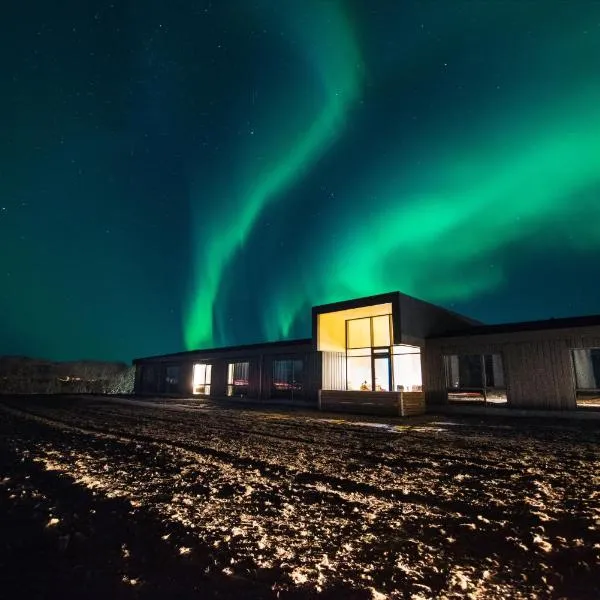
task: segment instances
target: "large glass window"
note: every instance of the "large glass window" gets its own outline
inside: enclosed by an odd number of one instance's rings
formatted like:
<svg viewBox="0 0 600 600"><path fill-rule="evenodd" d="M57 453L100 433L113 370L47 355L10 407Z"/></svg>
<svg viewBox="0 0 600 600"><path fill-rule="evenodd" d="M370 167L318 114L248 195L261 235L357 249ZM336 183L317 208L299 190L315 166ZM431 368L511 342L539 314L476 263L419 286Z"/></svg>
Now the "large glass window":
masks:
<svg viewBox="0 0 600 600"><path fill-rule="evenodd" d="M391 345L390 326L390 315L383 315L383 316L372 317L372 347L388 347Z"/></svg>
<svg viewBox="0 0 600 600"><path fill-rule="evenodd" d="M573 365L575 373L577 405L581 407L592 407L596 408L600 407L600 348L590 348L586 349L576 349L572 351L573 357Z"/></svg>
<svg viewBox="0 0 600 600"><path fill-rule="evenodd" d="M346 354L347 390L373 391L392 391L392 374L390 365L391 325L391 314L381 315L346 320L347 342Z"/></svg>
<svg viewBox="0 0 600 600"><path fill-rule="evenodd" d="M448 355L444 356L447 389L449 400L502 403L507 401L505 386L505 379L502 358L501 354L470 354L468 355Z"/></svg>
<svg viewBox="0 0 600 600"><path fill-rule="evenodd" d="M371 391L373 387L372 374L372 357L369 350L369 354L361 356L347 356L347 390Z"/></svg>
<svg viewBox="0 0 600 600"><path fill-rule="evenodd" d="M455 355L446 357L446 362L447 368L446 372L447 382L447 387L451 389L461 389L465 390L474 389L478 390L484 387L484 382L483 357L477 354L475 355Z"/></svg>
<svg viewBox="0 0 600 600"><path fill-rule="evenodd" d="M412 392L422 391L422 377L420 348L412 346L394 346L393 351L393 364L394 386L395 391Z"/></svg>
<svg viewBox="0 0 600 600"><path fill-rule="evenodd" d="M228 367L227 390L227 396L247 396L249 387L249 377L250 363L247 361L241 362L229 363Z"/></svg>
<svg viewBox="0 0 600 600"><path fill-rule="evenodd" d="M283 359L273 361L272 395L276 397L288 397L293 398L302 394L304 378L304 361L300 359Z"/></svg>
<svg viewBox="0 0 600 600"><path fill-rule="evenodd" d="M369 348L372 346L371 341L371 320L370 316L365 318L353 319L347 321L347 348Z"/></svg>
<svg viewBox="0 0 600 600"><path fill-rule="evenodd" d="M204 363L194 364L193 371L193 394L210 395L211 373L212 365Z"/></svg>

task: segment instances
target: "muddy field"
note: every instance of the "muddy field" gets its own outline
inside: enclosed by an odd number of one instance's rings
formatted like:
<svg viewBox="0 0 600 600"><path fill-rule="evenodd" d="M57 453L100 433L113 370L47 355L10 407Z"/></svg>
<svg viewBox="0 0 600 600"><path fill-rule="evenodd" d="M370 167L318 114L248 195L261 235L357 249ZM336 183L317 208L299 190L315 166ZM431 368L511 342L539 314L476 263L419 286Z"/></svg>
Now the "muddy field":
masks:
<svg viewBox="0 0 600 600"><path fill-rule="evenodd" d="M200 401L131 402L98 398L5 398L0 399L0 580L4 597L41 598L417 598L600 598L600 422L570 424L563 422L433 417L411 420L352 417L306 412L218 406Z"/></svg>

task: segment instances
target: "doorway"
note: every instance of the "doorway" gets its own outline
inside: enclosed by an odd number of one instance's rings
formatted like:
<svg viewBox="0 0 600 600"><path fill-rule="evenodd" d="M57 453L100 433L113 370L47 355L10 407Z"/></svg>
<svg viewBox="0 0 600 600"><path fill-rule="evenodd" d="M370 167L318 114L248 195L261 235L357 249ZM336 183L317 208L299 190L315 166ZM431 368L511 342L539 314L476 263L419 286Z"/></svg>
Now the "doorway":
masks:
<svg viewBox="0 0 600 600"><path fill-rule="evenodd" d="M372 356L373 382L373 391L383 391L388 392L392 390L392 371L390 367L390 355L389 348L381 349L374 348Z"/></svg>

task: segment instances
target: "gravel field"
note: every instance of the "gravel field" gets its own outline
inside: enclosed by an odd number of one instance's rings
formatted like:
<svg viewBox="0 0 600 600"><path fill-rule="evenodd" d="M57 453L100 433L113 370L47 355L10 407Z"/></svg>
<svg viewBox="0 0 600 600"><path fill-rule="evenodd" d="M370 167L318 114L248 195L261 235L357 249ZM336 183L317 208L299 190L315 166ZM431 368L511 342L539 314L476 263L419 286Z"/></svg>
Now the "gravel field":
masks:
<svg viewBox="0 0 600 600"><path fill-rule="evenodd" d="M415 598L600 598L600 423L549 420L485 419L430 416L416 419L367 418L285 409L227 406L196 400L131 401L98 397L1 397L0 401L0 583L6 598Z"/></svg>

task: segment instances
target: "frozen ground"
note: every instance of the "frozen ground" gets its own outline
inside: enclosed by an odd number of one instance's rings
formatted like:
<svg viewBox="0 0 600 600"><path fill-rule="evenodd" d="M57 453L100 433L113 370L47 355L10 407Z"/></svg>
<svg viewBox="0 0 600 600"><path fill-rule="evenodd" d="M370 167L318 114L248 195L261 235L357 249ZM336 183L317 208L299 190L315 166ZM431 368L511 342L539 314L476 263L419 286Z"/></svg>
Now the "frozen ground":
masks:
<svg viewBox="0 0 600 600"><path fill-rule="evenodd" d="M417 598L600 598L600 426L592 423L433 417L411 420L353 417L276 409L248 409L187 400L135 403L93 398L0 398L0 588L6 597L41 598Z"/></svg>

